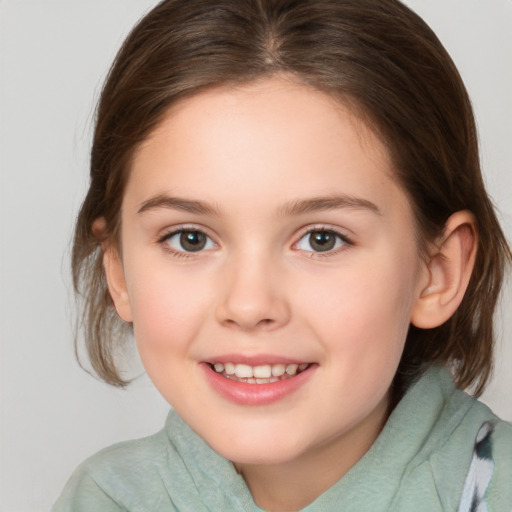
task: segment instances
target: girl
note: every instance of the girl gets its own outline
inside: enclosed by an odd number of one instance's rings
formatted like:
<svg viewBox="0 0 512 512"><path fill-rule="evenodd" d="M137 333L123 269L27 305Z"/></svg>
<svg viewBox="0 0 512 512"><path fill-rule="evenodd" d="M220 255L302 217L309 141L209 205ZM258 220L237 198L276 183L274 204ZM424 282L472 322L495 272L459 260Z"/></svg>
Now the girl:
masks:
<svg viewBox="0 0 512 512"><path fill-rule="evenodd" d="M124 44L110 72L99 104L91 161L91 184L77 221L73 257L74 285L83 298L88 354L97 373L112 385L125 386L116 362L116 348L128 331L133 331L142 362L157 388L173 407L164 429L152 437L112 446L78 467L53 510L65 511L292 511L503 511L512 509L512 428L460 389L471 386L478 396L492 371L493 315L510 252L482 182L474 121L468 97L450 57L425 23L396 0L165 0L139 22Z"/></svg>

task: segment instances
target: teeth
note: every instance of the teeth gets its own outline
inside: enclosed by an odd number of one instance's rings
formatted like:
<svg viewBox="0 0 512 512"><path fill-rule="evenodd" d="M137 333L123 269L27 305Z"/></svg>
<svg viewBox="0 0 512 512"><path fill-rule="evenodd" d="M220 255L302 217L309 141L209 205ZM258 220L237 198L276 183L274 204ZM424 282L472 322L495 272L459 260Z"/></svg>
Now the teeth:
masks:
<svg viewBox="0 0 512 512"><path fill-rule="evenodd" d="M257 384L263 384L277 382L279 379L275 377L271 377L267 379L255 379Z"/></svg>
<svg viewBox="0 0 512 512"><path fill-rule="evenodd" d="M235 365L231 363L225 363L224 367L226 374L231 375L235 374Z"/></svg>
<svg viewBox="0 0 512 512"><path fill-rule="evenodd" d="M254 377L259 378L270 378L272 375L272 367L269 365L265 365L261 366L257 366L253 368L253 371Z"/></svg>
<svg viewBox="0 0 512 512"><path fill-rule="evenodd" d="M235 376L239 379L245 379L249 383L260 383L276 382L281 377L295 376L299 372L303 371L308 368L309 364L303 363L299 365L295 364L287 364L261 365L253 367L245 364L222 363L216 362L213 367L217 373L225 373L226 376Z"/></svg>
<svg viewBox="0 0 512 512"><path fill-rule="evenodd" d="M297 371L298 367L298 365L296 364L291 364L286 366L286 373L289 375L295 375Z"/></svg>
<svg viewBox="0 0 512 512"><path fill-rule="evenodd" d="M272 366L272 374L274 377L278 377L283 376L286 370L286 366L283 364L277 364Z"/></svg>
<svg viewBox="0 0 512 512"><path fill-rule="evenodd" d="M235 367L235 373L238 378L252 378L253 376L253 371L252 367L244 364L237 364Z"/></svg>

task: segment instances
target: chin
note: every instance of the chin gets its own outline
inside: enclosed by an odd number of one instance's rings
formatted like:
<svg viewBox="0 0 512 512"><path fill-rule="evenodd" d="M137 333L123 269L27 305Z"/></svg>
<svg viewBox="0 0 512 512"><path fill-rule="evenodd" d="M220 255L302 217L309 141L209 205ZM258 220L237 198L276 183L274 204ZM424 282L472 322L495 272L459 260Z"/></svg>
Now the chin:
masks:
<svg viewBox="0 0 512 512"><path fill-rule="evenodd" d="M209 443L212 448L222 456L236 464L265 465L269 465L285 463L293 460L299 457L306 449L293 442L289 439L277 439L273 436L269 439L256 439L250 436L244 436L242 439L231 436L228 442Z"/></svg>

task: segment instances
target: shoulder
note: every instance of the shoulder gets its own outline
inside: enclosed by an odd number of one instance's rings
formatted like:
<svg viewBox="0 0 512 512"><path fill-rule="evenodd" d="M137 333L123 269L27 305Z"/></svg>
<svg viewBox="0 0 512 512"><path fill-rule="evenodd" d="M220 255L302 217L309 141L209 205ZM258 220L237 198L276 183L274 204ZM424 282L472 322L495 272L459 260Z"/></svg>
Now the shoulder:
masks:
<svg viewBox="0 0 512 512"><path fill-rule="evenodd" d="M441 415L440 421L445 427L445 439L438 446L430 461L433 473L438 489L444 489L451 475L459 474L464 477L461 491L458 511L483 510L490 512L498 512L512 509L512 424L498 418L486 405L463 392L455 389L446 404L451 414ZM453 414L462 404L466 404L466 410L457 421L453 422Z"/></svg>
<svg viewBox="0 0 512 512"><path fill-rule="evenodd" d="M489 505L488 512L512 511L512 428L510 424L499 419L487 406L466 393L456 388L447 369L432 367L417 383L412 386L397 409L395 423L400 423L395 429L407 437L414 438L416 450L405 468L396 502L400 505L397 510L408 509L414 504L416 510L449 510L466 511L461 508L461 498L468 489L471 503L476 480L471 481L476 458L480 469L484 469L482 478L478 478L478 495L484 497ZM429 497L428 504L417 506L419 495ZM487 460L492 460L492 473L489 469ZM483 461L478 461L479 455L483 455Z"/></svg>
<svg viewBox="0 0 512 512"><path fill-rule="evenodd" d="M512 424L507 422L496 419L493 426L493 430L490 439L491 454L494 467L493 475L488 488L486 496L489 506L489 512L508 510L512 510Z"/></svg>
<svg viewBox="0 0 512 512"><path fill-rule="evenodd" d="M139 474L143 474L159 465L159 462L168 457L173 451L173 447L166 435L165 430L162 430L153 435L139 439L117 443L101 450L87 459L80 465L78 469L91 475L101 476L105 478L112 474L117 476L121 475L125 478L138 478Z"/></svg>
<svg viewBox="0 0 512 512"><path fill-rule="evenodd" d="M162 496L168 495L165 489L165 468L169 466L169 460L178 459L173 446L169 440L164 429L154 435L137 440L122 442L103 449L80 464L71 476L53 510L57 512L101 510L105 512L125 510L135 511L142 510L175 510L171 503L162 504Z"/></svg>

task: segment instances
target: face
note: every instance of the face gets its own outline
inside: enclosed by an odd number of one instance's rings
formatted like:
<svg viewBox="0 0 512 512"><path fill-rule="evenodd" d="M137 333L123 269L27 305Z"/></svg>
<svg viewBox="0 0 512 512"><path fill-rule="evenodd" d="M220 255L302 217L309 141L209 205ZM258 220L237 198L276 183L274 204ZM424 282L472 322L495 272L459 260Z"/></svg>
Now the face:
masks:
<svg viewBox="0 0 512 512"><path fill-rule="evenodd" d="M183 101L171 111L135 155L122 206L121 258L108 265L109 283L120 316L132 322L142 362L157 388L187 423L219 453L241 464L276 464L319 453L327 446L346 454L355 450L364 453L375 439L386 418L388 391L400 359L412 313L421 290L423 269L415 242L414 219L406 196L392 177L393 170L385 147L360 120L331 98L306 86L275 78L240 87L215 89Z"/></svg>

